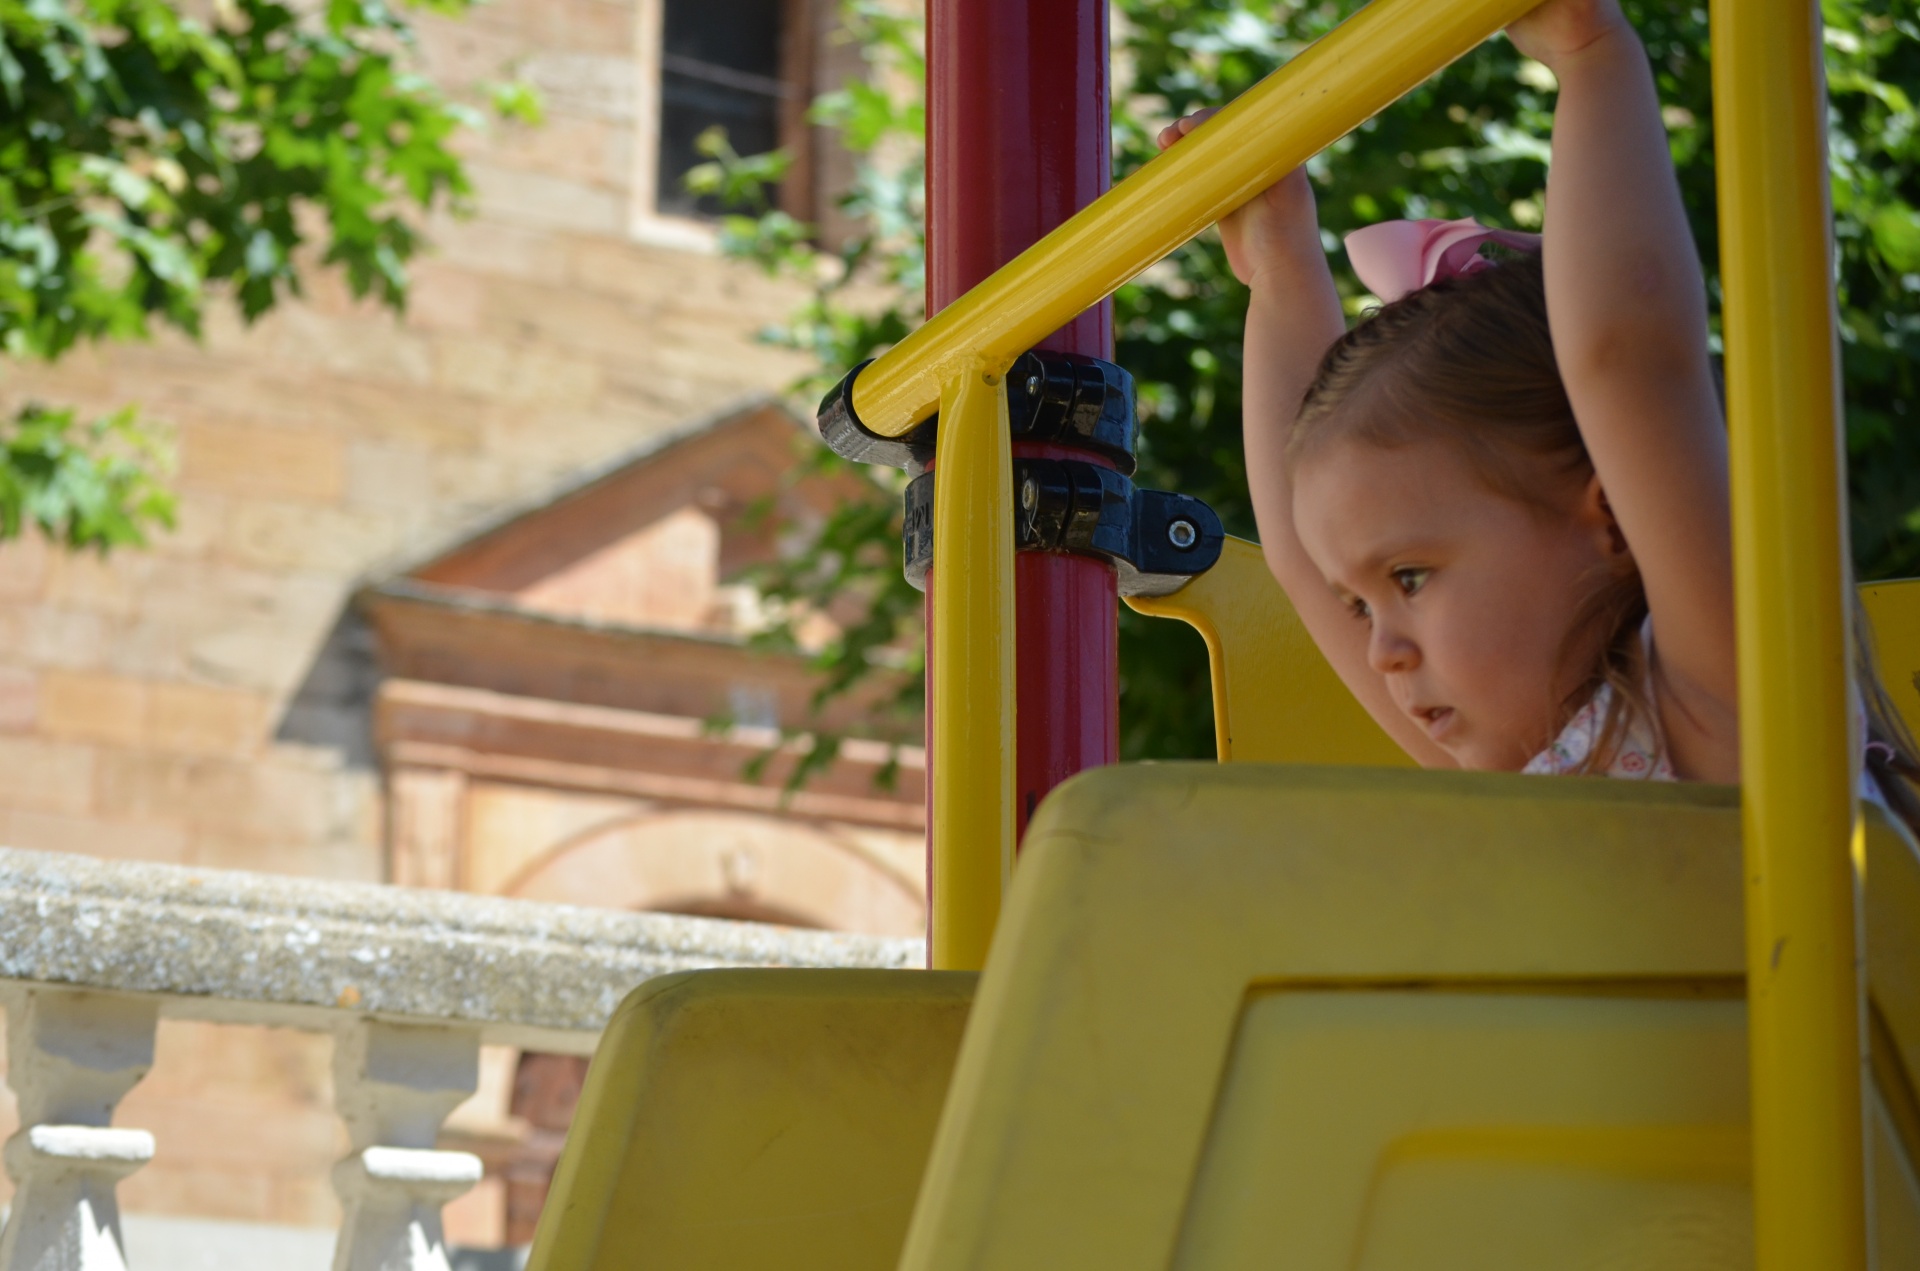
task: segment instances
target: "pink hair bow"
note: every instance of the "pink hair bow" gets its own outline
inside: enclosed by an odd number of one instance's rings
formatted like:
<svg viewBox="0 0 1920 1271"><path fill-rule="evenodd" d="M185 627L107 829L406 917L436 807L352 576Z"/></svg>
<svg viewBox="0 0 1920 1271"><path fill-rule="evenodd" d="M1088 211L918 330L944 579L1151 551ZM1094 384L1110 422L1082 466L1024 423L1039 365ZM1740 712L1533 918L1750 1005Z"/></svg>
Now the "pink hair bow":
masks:
<svg viewBox="0 0 1920 1271"><path fill-rule="evenodd" d="M1484 227L1470 217L1449 221L1434 219L1388 221L1367 226L1346 235L1344 241L1354 272L1372 293L1388 304L1440 280L1471 274L1494 263L1479 253L1488 241L1520 251L1537 252L1542 244L1540 235Z"/></svg>

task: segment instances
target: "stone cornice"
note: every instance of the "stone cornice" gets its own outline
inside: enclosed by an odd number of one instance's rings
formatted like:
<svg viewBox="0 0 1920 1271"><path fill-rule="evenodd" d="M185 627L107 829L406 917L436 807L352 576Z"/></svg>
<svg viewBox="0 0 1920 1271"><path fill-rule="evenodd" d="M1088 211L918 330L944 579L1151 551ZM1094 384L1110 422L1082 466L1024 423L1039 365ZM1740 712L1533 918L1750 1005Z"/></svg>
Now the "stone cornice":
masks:
<svg viewBox="0 0 1920 1271"><path fill-rule="evenodd" d="M807 747L804 739L783 743L773 729L738 727L714 730L697 719L505 695L479 689L392 678L382 685L374 709L377 744L389 765L453 769L473 776L552 788L625 795L682 804L761 811L804 820L845 822L916 831L925 828L924 753L918 747L900 748L894 789L881 790L874 779L891 754L883 743L847 738L835 763L796 792L784 789L785 776ZM759 781L746 778L747 763L774 751Z"/></svg>
<svg viewBox="0 0 1920 1271"><path fill-rule="evenodd" d="M324 1029L363 1019L478 1027L486 1041L586 1054L619 1001L638 984L658 975L696 968L758 966L909 968L922 965L921 942L654 914L589 909L440 891L126 862L0 848L0 980L159 996L164 1015Z"/></svg>

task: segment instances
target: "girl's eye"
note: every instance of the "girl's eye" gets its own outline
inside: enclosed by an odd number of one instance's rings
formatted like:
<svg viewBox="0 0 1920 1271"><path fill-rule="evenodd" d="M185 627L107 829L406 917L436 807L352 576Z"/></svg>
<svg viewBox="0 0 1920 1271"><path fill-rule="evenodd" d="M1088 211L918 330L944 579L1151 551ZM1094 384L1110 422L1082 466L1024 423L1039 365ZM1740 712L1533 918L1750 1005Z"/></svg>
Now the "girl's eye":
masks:
<svg viewBox="0 0 1920 1271"><path fill-rule="evenodd" d="M1348 608L1355 618L1365 621L1370 621L1371 615L1370 609L1366 602L1358 597L1354 597L1348 601Z"/></svg>
<svg viewBox="0 0 1920 1271"><path fill-rule="evenodd" d="M1427 568L1401 568L1393 571L1392 577L1404 594L1410 596L1418 592L1430 578L1432 571Z"/></svg>

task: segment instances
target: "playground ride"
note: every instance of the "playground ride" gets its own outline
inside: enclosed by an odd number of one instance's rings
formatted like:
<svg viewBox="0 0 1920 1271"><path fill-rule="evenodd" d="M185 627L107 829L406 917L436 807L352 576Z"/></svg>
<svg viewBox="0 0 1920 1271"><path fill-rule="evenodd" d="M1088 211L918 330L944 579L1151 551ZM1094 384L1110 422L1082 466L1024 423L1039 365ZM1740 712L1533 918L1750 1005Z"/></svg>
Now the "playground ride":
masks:
<svg viewBox="0 0 1920 1271"><path fill-rule="evenodd" d="M1193 511L1062 463L1121 469L1125 457L1032 434L1037 409L1009 415L1009 368L1089 305L1531 7L1526 0L1376 0L1183 142L1013 259L845 384L822 412L827 432L913 453L937 405L931 532L932 972L705 971L652 982L623 1004L597 1054L532 1252L533 1271L633 1268L1404 1268L1577 1267L1839 1271L1920 1266L1920 852L1904 829L1856 803L1847 696L1848 636L1817 12L1807 0L1716 0L1712 12L1730 425L1733 439L1744 784L1737 788L1412 771L1323 665L1250 544L1220 540ZM1126 579L1136 609L1192 622L1209 644L1222 764L1106 767L1072 779L1036 810L1011 872L1024 780L1017 766L1015 600L1020 540ZM1862 588L1888 682L1910 727L1920 724L1920 583ZM1142 527L1159 527L1209 569L1141 569ZM1050 369L1092 366L1101 350L1080 347L1011 387L1038 401ZM995 12L1043 0L962 0L984 25ZM936 3L933 100L941 101L941 3ZM934 204L945 176L935 121ZM1035 508L1071 514L1049 530Z"/></svg>

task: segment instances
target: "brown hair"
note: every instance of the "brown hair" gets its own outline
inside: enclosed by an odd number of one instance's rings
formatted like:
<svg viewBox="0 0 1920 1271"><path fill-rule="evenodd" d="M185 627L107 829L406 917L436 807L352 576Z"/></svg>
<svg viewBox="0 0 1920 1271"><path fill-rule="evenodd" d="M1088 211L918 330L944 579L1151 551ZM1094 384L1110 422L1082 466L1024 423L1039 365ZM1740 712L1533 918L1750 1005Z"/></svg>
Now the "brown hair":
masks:
<svg viewBox="0 0 1920 1271"><path fill-rule="evenodd" d="M1458 446L1492 492L1549 514L1560 506L1539 480L1542 468L1563 482L1585 484L1594 470L1557 367L1550 333L1541 260L1535 254L1506 258L1476 272L1427 286L1369 313L1328 350L1298 412L1284 455L1290 472L1337 437L1393 448L1432 438ZM1648 609L1638 572L1631 568L1595 579L1590 597L1571 626L1562 655L1570 658L1582 632L1607 632L1601 656L1568 700L1553 703L1563 720L1604 683L1613 685L1614 701L1597 742L1580 771L1604 771L1635 710L1655 720L1645 689L1644 650L1638 634Z"/></svg>

